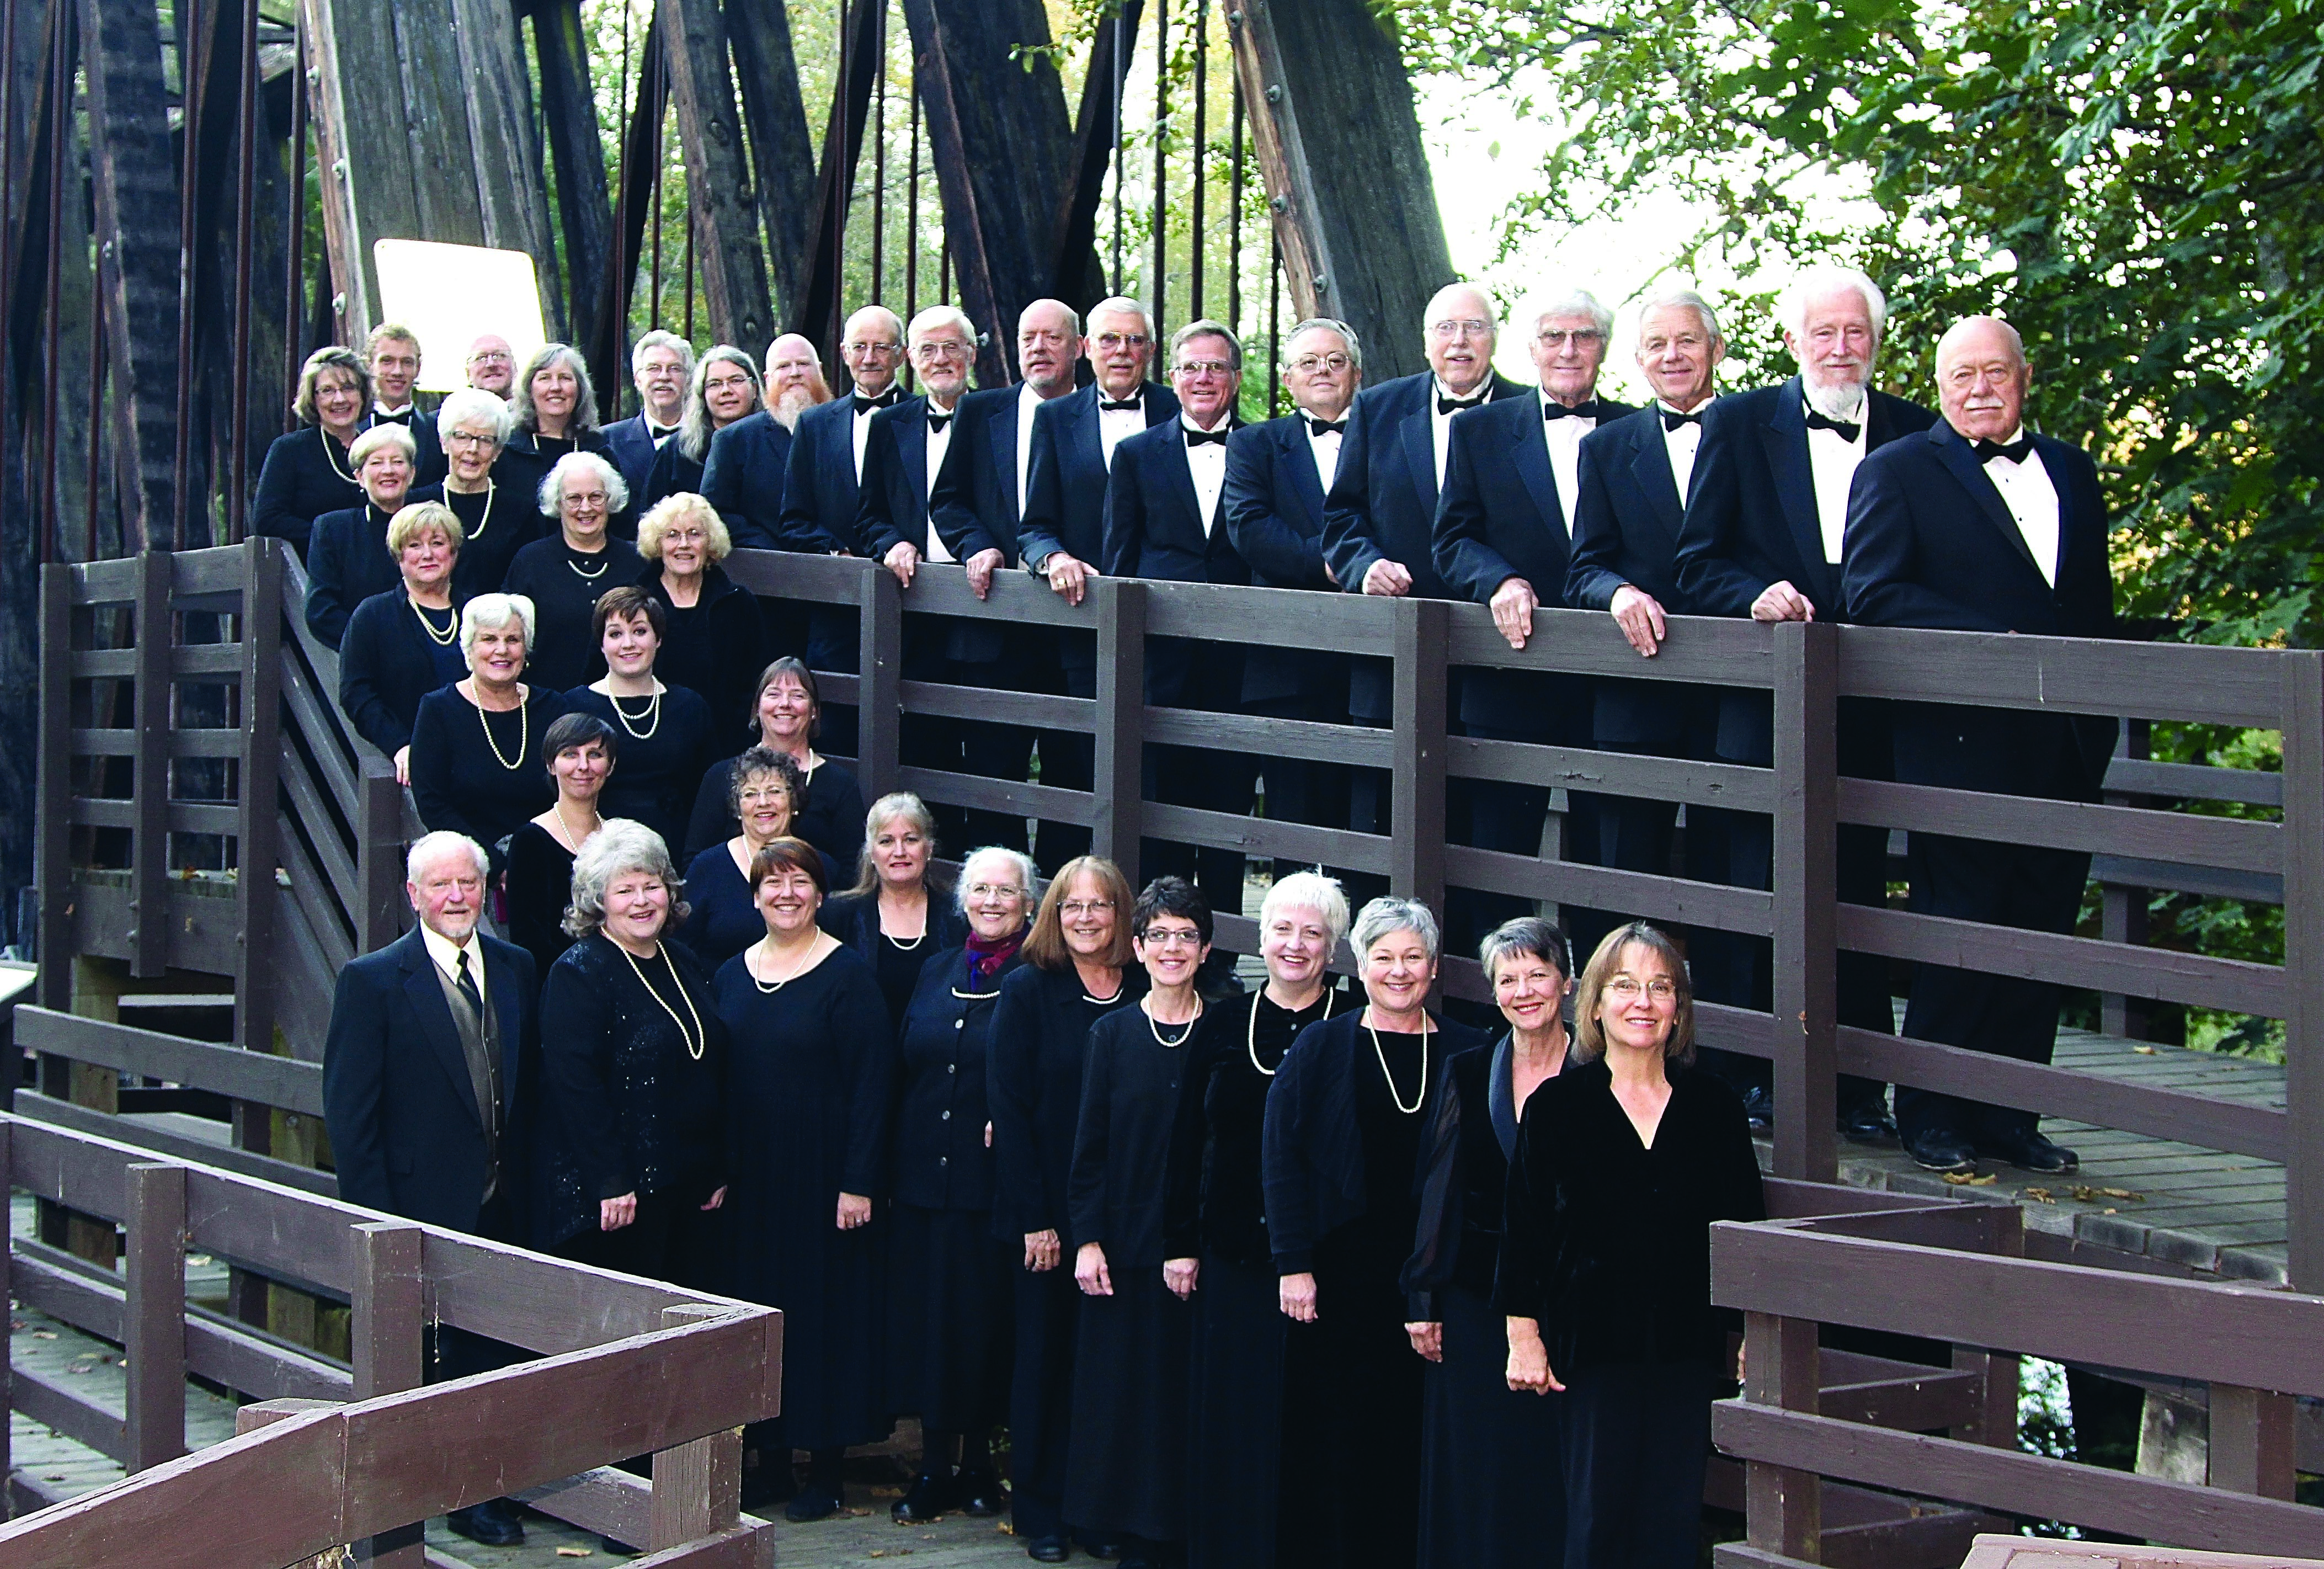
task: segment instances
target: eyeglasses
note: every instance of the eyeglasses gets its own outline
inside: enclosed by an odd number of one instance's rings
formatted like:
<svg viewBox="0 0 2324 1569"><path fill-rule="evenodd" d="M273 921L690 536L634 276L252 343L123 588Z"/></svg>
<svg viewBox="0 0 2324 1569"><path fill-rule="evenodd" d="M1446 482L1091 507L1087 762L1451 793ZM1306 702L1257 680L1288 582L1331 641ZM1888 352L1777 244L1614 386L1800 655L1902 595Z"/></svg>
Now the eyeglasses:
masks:
<svg viewBox="0 0 2324 1569"><path fill-rule="evenodd" d="M1314 374L1327 370L1335 374L1350 368L1353 362L1348 354L1335 352L1325 355L1305 355L1290 362L1286 368L1303 374Z"/></svg>
<svg viewBox="0 0 2324 1569"><path fill-rule="evenodd" d="M1559 347L1570 343L1576 347L1583 347L1603 341L1606 335L1598 329L1542 329L1536 334L1536 340L1545 346Z"/></svg>
<svg viewBox="0 0 2324 1569"><path fill-rule="evenodd" d="M1199 947L1203 941L1200 932L1189 929L1164 928L1150 928L1140 937L1140 941L1148 948L1178 947Z"/></svg>
<svg viewBox="0 0 2324 1569"><path fill-rule="evenodd" d="M1021 885L979 882L968 887L968 896L974 900L984 900L1001 897L1022 897L1026 891Z"/></svg>
<svg viewBox="0 0 2324 1569"><path fill-rule="evenodd" d="M608 494L602 490L579 493L566 492L561 500L567 505L602 508L608 504L609 498Z"/></svg>
<svg viewBox="0 0 2324 1569"><path fill-rule="evenodd" d="M499 351L481 351L471 355L466 363L472 365L497 364L513 364L513 356L510 353Z"/></svg>
<svg viewBox="0 0 2324 1569"><path fill-rule="evenodd" d="M1123 348L1143 348L1152 341L1149 336L1143 334L1128 334L1114 332L1098 334L1093 341L1103 350L1117 350Z"/></svg>
<svg viewBox="0 0 2324 1569"><path fill-rule="evenodd" d="M448 445L458 447L488 447L497 445L497 438L490 434L455 429L446 439Z"/></svg>
<svg viewBox="0 0 2324 1569"><path fill-rule="evenodd" d="M788 787L778 785L770 787L745 789L738 793L738 802L746 807L779 802L788 803L790 798Z"/></svg>
<svg viewBox="0 0 2324 1569"><path fill-rule="evenodd" d="M860 357L888 357L902 355L902 346L890 342L850 342L843 345L843 353Z"/></svg>
<svg viewBox="0 0 2324 1569"><path fill-rule="evenodd" d="M1111 911L1115 907L1111 900L1071 900L1064 902L1059 908L1061 915L1066 918L1083 918Z"/></svg>
<svg viewBox="0 0 2324 1569"><path fill-rule="evenodd" d="M737 375L706 380L704 386L705 393L716 392L747 390L752 384L748 378Z"/></svg>
<svg viewBox="0 0 2324 1569"><path fill-rule="evenodd" d="M973 357L973 351L970 346L952 341L932 341L915 345L911 352L914 357L922 360L967 361Z"/></svg>
<svg viewBox="0 0 2324 1569"><path fill-rule="evenodd" d="M1634 1001L1643 993L1652 1001L1657 1002L1674 1001L1676 994L1675 983L1665 978L1656 978L1642 985L1637 979L1624 974L1605 983L1604 992L1623 1002Z"/></svg>
<svg viewBox="0 0 2324 1569"><path fill-rule="evenodd" d="M1430 324L1429 330L1432 337L1441 340L1449 340L1465 337L1483 337L1491 336L1495 330L1494 323L1477 318L1454 318L1437 321Z"/></svg>
<svg viewBox="0 0 2324 1569"><path fill-rule="evenodd" d="M1180 363L1175 369L1174 374L1187 376L1226 375L1237 368L1224 360L1199 360Z"/></svg>

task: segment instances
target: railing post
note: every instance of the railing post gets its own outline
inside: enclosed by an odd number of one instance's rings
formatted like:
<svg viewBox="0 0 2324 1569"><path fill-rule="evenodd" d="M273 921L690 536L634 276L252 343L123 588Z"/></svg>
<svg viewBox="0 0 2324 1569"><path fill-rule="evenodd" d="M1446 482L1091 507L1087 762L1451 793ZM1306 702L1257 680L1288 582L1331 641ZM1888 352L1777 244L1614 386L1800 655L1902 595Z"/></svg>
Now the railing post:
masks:
<svg viewBox="0 0 2324 1569"><path fill-rule="evenodd" d="M1114 861L1134 888L1140 886L1139 851L1143 798L1142 730L1145 693L1147 604L1145 586L1136 580L1100 577L1093 582L1098 619L1096 689L1093 739L1095 752L1091 824L1093 853Z"/></svg>
<svg viewBox="0 0 2324 1569"><path fill-rule="evenodd" d="M2208 1430L2209 1481L2212 1487L2273 1499L2292 1500L2295 1497L2294 1423L2296 1401L2290 1396L2248 1388L2215 1384L2210 1388Z"/></svg>
<svg viewBox="0 0 2324 1569"><path fill-rule="evenodd" d="M186 1168L169 1163L139 1163L127 1167L127 1242L123 1341L126 1383L124 1469L134 1473L185 1454L186 1378L185 1285Z"/></svg>
<svg viewBox="0 0 2324 1569"><path fill-rule="evenodd" d="M1836 1117L1837 639L1830 623L1787 622L1775 626L1773 887L1773 1009L1776 1050L1773 1066L1775 1109L1774 1166L1775 1176L1826 1183L1836 1179Z"/></svg>
<svg viewBox="0 0 2324 1569"><path fill-rule="evenodd" d="M1392 699L1393 791L1390 821L1390 890L1398 896L1417 900L1441 913L1443 904L1447 775L1447 688L1450 606L1444 601L1405 596L1393 601L1394 650Z"/></svg>
<svg viewBox="0 0 2324 1569"><path fill-rule="evenodd" d="M40 624L41 684L35 857L40 913L37 992L41 1005L60 1012L70 1009L72 960L70 840L71 822L72 650L70 594L72 568L51 563L42 568Z"/></svg>
<svg viewBox="0 0 2324 1569"><path fill-rule="evenodd" d="M2324 1065L2317 1055L2324 1049L2324 652L2288 651L2276 656L2283 661L2282 723L2283 969L2286 989L2286 1091L2290 1121L2285 1176L2288 1285L2297 1292L2324 1289Z"/></svg>
<svg viewBox="0 0 2324 1569"><path fill-rule="evenodd" d="M903 608L901 588L892 575L878 563L864 563L860 585L858 734L856 773L869 799L894 789L899 759L900 697Z"/></svg>
<svg viewBox="0 0 2324 1569"><path fill-rule="evenodd" d="M1817 1323L1750 1311L1746 1314L1744 1399L1753 1404L1812 1414L1820 1411L1821 1391ZM1809 1563L1821 1563L1821 1478L1814 1472L1750 1461L1746 1464L1748 1541L1759 1551Z"/></svg>
<svg viewBox="0 0 2324 1569"><path fill-rule="evenodd" d="M2022 1363L2018 1355L1980 1347L1954 1344L1950 1365L1956 1371L1978 1376L1973 1420L1950 1428L1949 1435L1956 1440L2012 1450L2016 1449ZM1986 1212L1997 1224L1986 1251L2005 1256L2024 1256L2024 1213L2015 1205L1992 1205Z"/></svg>
<svg viewBox="0 0 2324 1569"><path fill-rule="evenodd" d="M14 1188L12 1125L0 1121L0 1188ZM0 1235L0 1302L13 1301L12 1256L13 1240ZM0 1417L13 1410L13 1369L11 1357L0 1354ZM13 1475L12 1422L0 1420L0 1479ZM6 1520L13 1512L10 1490L0 1484L0 1520Z"/></svg>
<svg viewBox="0 0 2324 1569"><path fill-rule="evenodd" d="M278 894L276 882L280 725L279 673L281 651L281 567L277 541L261 536L245 543L240 697L243 740L239 767L236 878L238 930L235 1032L237 1044L248 1050L272 1053L274 1035L274 918ZM269 1125L265 1108L236 1107L237 1142L245 1148L264 1149L263 1137L254 1146L249 1132Z"/></svg>
<svg viewBox="0 0 2324 1569"><path fill-rule="evenodd" d="M129 945L131 974L135 978L156 978L166 974L170 950L168 900L168 829L171 744L170 703L172 639L170 605L172 558L171 552L149 550L139 556L134 616L134 752Z"/></svg>
<svg viewBox="0 0 2324 1569"><path fill-rule="evenodd" d="M391 769L368 763L357 784L356 823L356 887L359 907L355 912L355 945L358 955L376 951L402 934L401 912L403 908L403 787L398 784Z"/></svg>
<svg viewBox="0 0 2324 1569"><path fill-rule="evenodd" d="M732 1428L658 1453L653 1456L648 1551L659 1552L736 1526L739 1522L742 1463L742 1429ZM665 1329L726 1316L733 1309L707 1305L684 1305L663 1308L662 1323Z"/></svg>
<svg viewBox="0 0 2324 1569"><path fill-rule="evenodd" d="M235 1435L239 1436L285 1421L317 1412L339 1408L339 1403L294 1398L283 1398L242 1405L235 1412ZM289 1569L334 1569L342 1561L338 1548L290 1565Z"/></svg>
<svg viewBox="0 0 2324 1569"><path fill-rule="evenodd" d="M424 1382L422 1228L405 1221L355 1224L357 1245L353 1288L351 1330L354 1397L357 1401L419 1387ZM374 1536L359 1547L359 1556L393 1569L423 1569L422 1524L419 1523Z"/></svg>

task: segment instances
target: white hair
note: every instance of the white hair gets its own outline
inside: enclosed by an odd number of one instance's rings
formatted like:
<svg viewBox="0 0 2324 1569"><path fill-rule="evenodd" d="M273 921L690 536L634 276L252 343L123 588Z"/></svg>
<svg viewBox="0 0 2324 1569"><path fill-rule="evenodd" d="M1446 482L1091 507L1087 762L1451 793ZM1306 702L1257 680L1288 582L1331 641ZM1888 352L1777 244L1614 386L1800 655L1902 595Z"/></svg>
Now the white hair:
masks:
<svg viewBox="0 0 2324 1569"><path fill-rule="evenodd" d="M695 352L690 342L664 329L653 329L641 336L633 346L631 364L633 377L641 374L646 354L657 348L674 348L680 355L682 374L691 374L696 363Z"/></svg>
<svg viewBox="0 0 2324 1569"><path fill-rule="evenodd" d="M1362 351L1358 335L1349 324L1334 318L1317 317L1304 319L1295 325L1284 337L1285 354L1288 355L1288 346L1307 332L1316 330L1328 331L1339 337L1352 365L1360 371L1362 365Z"/></svg>
<svg viewBox="0 0 2324 1569"><path fill-rule="evenodd" d="M1431 298L1424 317L1424 328L1430 327L1439 318L1449 300L1457 295L1465 295L1473 298L1480 306L1489 331L1497 334L1500 323L1489 295L1483 288L1474 283L1457 281L1440 288Z"/></svg>
<svg viewBox="0 0 2324 1569"><path fill-rule="evenodd" d="M1778 324L1796 340L1803 340L1806 334L1805 321L1810 304L1827 294L1849 289L1858 293L1867 305L1876 346L1884 339L1888 306L1884 292L1868 275L1857 269L1829 263L1817 263L1798 272L1779 294L1775 309Z"/></svg>
<svg viewBox="0 0 2324 1569"><path fill-rule="evenodd" d="M489 857L484 846L469 836L451 830L437 830L423 835L410 847L406 861L407 882L417 885L423 872L444 855L456 850L466 854L473 859L480 878L489 875Z"/></svg>
<svg viewBox="0 0 2324 1569"><path fill-rule="evenodd" d="M1642 325L1646 315L1659 309L1685 309L1695 312L1706 334L1713 339L1722 339L1722 335L1714 309L1702 294L1691 288L1674 287L1661 291L1648 297L1642 302L1639 314Z"/></svg>
<svg viewBox="0 0 2324 1569"><path fill-rule="evenodd" d="M628 485L615 466L599 453L585 449L577 449L560 457L542 481L537 500L542 516L558 516L564 477L568 472L582 468L594 469L605 491L609 513L620 512L629 502Z"/></svg>
<svg viewBox="0 0 2324 1569"><path fill-rule="evenodd" d="M521 623L528 654L534 646L537 620L537 609L530 596L500 593L482 594L469 600L461 611L460 644L464 656L472 656L475 641L480 632L504 627L512 618Z"/></svg>
<svg viewBox="0 0 2324 1569"><path fill-rule="evenodd" d="M1149 340L1154 337L1156 329L1152 312L1140 301L1126 296L1117 295L1109 297L1092 306L1087 313L1087 319L1093 324L1095 318L1102 313L1133 314L1139 318Z"/></svg>
<svg viewBox="0 0 2324 1569"><path fill-rule="evenodd" d="M1024 893L1029 910L1041 893L1041 884L1038 868L1030 857L1020 852L1001 845L986 845L969 853L963 860L956 894L962 909L965 912L974 868L982 862L996 859L1007 862Z"/></svg>
<svg viewBox="0 0 2324 1569"><path fill-rule="evenodd" d="M1427 906L1416 900L1384 895L1367 903L1354 920L1351 942L1356 953L1362 955L1381 938L1399 930L1409 930L1420 937L1432 961L1438 957L1440 938L1438 923Z"/></svg>
<svg viewBox="0 0 2324 1569"><path fill-rule="evenodd" d="M1589 318L1602 337L1610 337L1615 319L1613 311L1589 291L1574 286L1556 293L1539 296L1530 303L1525 318L1532 331L1538 332L1541 323L1547 318L1578 316Z"/></svg>
<svg viewBox="0 0 2324 1569"><path fill-rule="evenodd" d="M973 349L978 346L979 335L970 318L958 307L946 303L939 303L924 309L911 318L906 337L908 343L920 339L926 333L945 326L955 328Z"/></svg>
<svg viewBox="0 0 2324 1569"><path fill-rule="evenodd" d="M1351 918L1349 904L1340 881L1318 872L1302 871L1276 880L1262 901L1259 919L1262 932L1280 910L1310 909L1322 918L1334 948L1347 934Z"/></svg>
<svg viewBox="0 0 2324 1569"><path fill-rule="evenodd" d="M904 325L901 319L893 310L880 305L867 305L859 308L847 318L845 328L851 337L855 323L860 318L872 317L882 319L888 325L899 346L904 343Z"/></svg>
<svg viewBox="0 0 2324 1569"><path fill-rule="evenodd" d="M447 393L438 408L435 420L440 444L448 448L452 432L464 423L475 420L489 426L496 444L504 447L515 429L515 417L506 400L486 390L466 387Z"/></svg>

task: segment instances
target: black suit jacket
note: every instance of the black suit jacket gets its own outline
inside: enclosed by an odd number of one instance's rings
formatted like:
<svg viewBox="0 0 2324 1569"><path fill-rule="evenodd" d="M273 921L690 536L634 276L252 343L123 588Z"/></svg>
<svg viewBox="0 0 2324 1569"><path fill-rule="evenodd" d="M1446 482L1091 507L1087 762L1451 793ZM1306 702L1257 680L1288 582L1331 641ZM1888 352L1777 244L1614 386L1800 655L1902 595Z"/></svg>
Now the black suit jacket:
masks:
<svg viewBox="0 0 2324 1569"><path fill-rule="evenodd" d="M1331 590L1321 544L1325 494L1315 467L1305 415L1296 413L1239 429L1230 438L1222 510L1229 540L1250 569L1250 580L1258 586L1290 589ZM1260 645L1246 651L1242 696L1247 703L1271 703L1305 694L1327 706L1331 716L1345 718L1345 661L1317 651Z"/></svg>
<svg viewBox="0 0 2324 1569"><path fill-rule="evenodd" d="M389 756L409 744L420 700L441 685L429 639L401 585L364 600L348 618L340 645L339 705L358 733Z"/></svg>
<svg viewBox="0 0 2324 1569"><path fill-rule="evenodd" d="M1020 408L1019 385L967 392L956 407L953 444L926 503L939 532L957 556L961 551L950 542L977 529L1013 568L1020 562L1018 457Z"/></svg>
<svg viewBox="0 0 2324 1569"><path fill-rule="evenodd" d="M1108 471L1099 430L1099 389L1093 383L1064 397L1049 401L1037 410L1029 455L1026 507L1019 525L1019 558L1028 570L1038 572L1049 555L1061 549L1102 571ZM1148 429L1177 419L1179 402L1171 388L1149 382L1143 384L1143 416ZM1061 637L1058 657L1062 667L1084 670L1093 668L1095 649L1086 635Z"/></svg>
<svg viewBox="0 0 2324 1569"><path fill-rule="evenodd" d="M270 445L263 463L254 500L251 533L285 539L304 556L309 549L312 526L315 518L364 503L364 493L354 478L346 450L318 426L309 426L276 438Z"/></svg>
<svg viewBox="0 0 2324 1569"><path fill-rule="evenodd" d="M956 561L999 546L970 512L957 507L932 519L927 474L927 400L918 395L872 416L854 528L863 554L881 561L897 544L909 542L926 558L930 522ZM961 662L989 663L1002 657L1001 628L994 623L949 618L936 622L908 618L907 635L918 647L908 651L908 664L919 648ZM958 422L956 414L937 483L958 464L967 432ZM943 678L937 671L927 671L922 678Z"/></svg>
<svg viewBox="0 0 2324 1569"><path fill-rule="evenodd" d="M365 598L401 586L401 571L386 547L385 531L391 520L366 502L355 508L327 513L315 520L309 554L309 587L304 615L318 638L335 650L340 647L351 614Z"/></svg>
<svg viewBox="0 0 2324 1569"><path fill-rule="evenodd" d="M1206 535L1180 420L1174 420L1123 439L1116 448L1106 491L1100 568L1105 575L1185 582L1248 585L1250 569L1235 549L1226 525L1223 488L1213 527ZM1240 650L1228 644L1203 644L1174 637L1149 644L1147 700L1158 705L1224 708L1240 697ZM1232 682L1225 690L1195 692L1198 667L1207 678Z"/></svg>
<svg viewBox="0 0 2324 1569"><path fill-rule="evenodd" d="M641 413L603 427L601 432L609 457L620 471L633 495L643 493L659 449L650 434L644 415Z"/></svg>
<svg viewBox="0 0 2324 1569"><path fill-rule="evenodd" d="M869 554L855 530L861 494L853 447L854 404L852 396L844 395L801 412L795 428L788 464L779 529L781 548L809 552Z"/></svg>
<svg viewBox="0 0 2324 1569"><path fill-rule="evenodd" d="M470 1233L480 1230L487 1153L484 1127L452 1013L419 927L386 947L351 961L339 974L323 1064L326 1118L343 1200L406 1218ZM521 1146L538 1048L538 984L533 959L524 949L479 932L484 969L502 1044L501 1194L513 1199L523 1186Z"/></svg>
<svg viewBox="0 0 2324 1569"><path fill-rule="evenodd" d="M1969 443L1942 420L1866 458L1852 485L1844 552L1846 595L1852 618L1865 624L2080 637L2112 637L2115 621L2107 551L2109 521L2093 463L2084 452L2046 436L2031 438L2060 501L2060 550L2053 587L2043 574L2008 508ZM2114 744L2115 719L1930 705L1908 705L1894 723L1897 778L1906 782L2095 800Z"/></svg>
<svg viewBox="0 0 2324 1569"><path fill-rule="evenodd" d="M1563 599L1572 608L1609 611L1615 593L1627 585L1650 595L1674 614L1689 613L1675 576L1675 551L1684 512L1657 409L1651 406L1594 429L1581 444L1574 529ZM1713 718L1707 694L1659 682L1612 680L1595 683L1592 729L1593 743L1611 749L1673 753L1697 738L1707 747L1709 735L1690 736Z"/></svg>
<svg viewBox="0 0 2324 1569"><path fill-rule="evenodd" d="M763 409L713 434L702 477L702 493L719 513L736 548L780 549L779 521L793 432Z"/></svg>

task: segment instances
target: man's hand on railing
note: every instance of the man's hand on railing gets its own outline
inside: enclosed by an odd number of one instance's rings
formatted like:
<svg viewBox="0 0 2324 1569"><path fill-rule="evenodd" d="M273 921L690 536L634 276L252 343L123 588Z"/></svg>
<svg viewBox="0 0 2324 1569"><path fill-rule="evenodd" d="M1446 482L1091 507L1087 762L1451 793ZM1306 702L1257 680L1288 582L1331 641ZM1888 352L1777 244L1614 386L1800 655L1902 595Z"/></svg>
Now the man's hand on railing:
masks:
<svg viewBox="0 0 2324 1569"><path fill-rule="evenodd" d="M601 1231L609 1232L622 1229L632 1223L636 1219L637 1194L633 1192L617 1197L603 1199L600 1204L600 1220Z"/></svg>
<svg viewBox="0 0 2324 1569"><path fill-rule="evenodd" d="M1793 621L1812 622L1814 618L1813 605L1788 581L1774 582L1759 595L1751 606L1750 614L1755 621L1765 623Z"/></svg>
<svg viewBox="0 0 2324 1569"><path fill-rule="evenodd" d="M843 1192L837 1201L835 1223L837 1230L852 1231L868 1224L872 1213L872 1202L869 1197Z"/></svg>
<svg viewBox="0 0 2324 1569"><path fill-rule="evenodd" d="M1627 584L1614 592L1609 609L1626 640L1640 656L1651 658L1658 651L1659 643L1667 634L1665 612L1652 595Z"/></svg>
<svg viewBox="0 0 2324 1569"><path fill-rule="evenodd" d="M1512 1390L1539 1394L1564 1390L1565 1386L1555 1379L1547 1359L1537 1319L1510 1316L1506 1319L1508 1345L1507 1383Z"/></svg>
<svg viewBox="0 0 2324 1569"><path fill-rule="evenodd" d="M1489 606L1498 628L1514 650L1523 650L1533 631L1533 614L1540 603L1532 586L1523 578L1511 577L1501 583L1491 596Z"/></svg>
<svg viewBox="0 0 2324 1569"><path fill-rule="evenodd" d="M967 581L977 599L982 601L988 596L994 572L1004 564L1004 557L999 549L990 548L974 553L963 563Z"/></svg>
<svg viewBox="0 0 2324 1569"><path fill-rule="evenodd" d="M396 780L399 785L408 787L410 783L409 770L410 745L408 743L396 751L392 759Z"/></svg>
<svg viewBox="0 0 2324 1569"><path fill-rule="evenodd" d="M1084 596L1087 578L1093 575L1086 564L1062 549L1051 553L1043 564L1042 569L1053 590L1064 596L1070 605L1078 605Z"/></svg>
<svg viewBox="0 0 2324 1569"><path fill-rule="evenodd" d="M1408 569L1399 563L1383 558L1374 561L1367 570L1362 580L1361 592L1367 595L1395 597L1404 596L1409 593L1414 583Z"/></svg>
<svg viewBox="0 0 2324 1569"><path fill-rule="evenodd" d="M920 558L919 553L914 546L908 542L899 542L888 551L883 559L883 565L897 579L901 587L908 589Z"/></svg>

